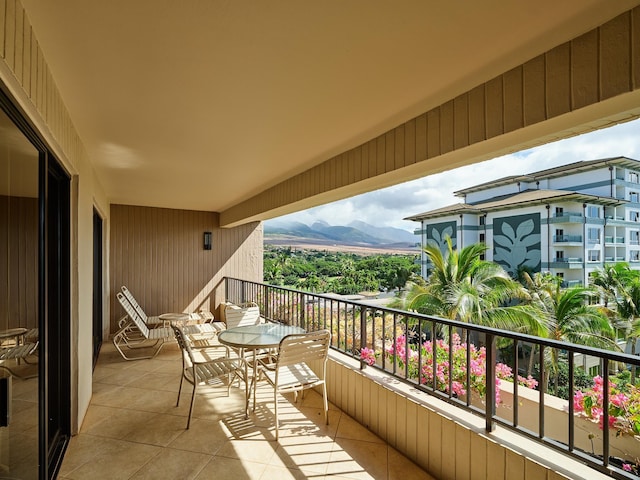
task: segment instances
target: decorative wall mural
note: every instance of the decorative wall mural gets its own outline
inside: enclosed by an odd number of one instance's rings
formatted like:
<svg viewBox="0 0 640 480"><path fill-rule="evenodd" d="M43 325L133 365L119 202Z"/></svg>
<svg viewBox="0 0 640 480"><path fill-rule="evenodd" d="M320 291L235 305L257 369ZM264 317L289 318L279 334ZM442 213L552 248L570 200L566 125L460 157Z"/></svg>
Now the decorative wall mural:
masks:
<svg viewBox="0 0 640 480"><path fill-rule="evenodd" d="M541 246L540 223L540 214L528 214L494 219L493 224L494 262L499 264L515 278L523 267L532 272L539 272L541 268Z"/></svg>
<svg viewBox="0 0 640 480"><path fill-rule="evenodd" d="M447 237L451 238L453 248L455 248L457 244L456 239L457 225L455 221L452 221L435 224L427 225L427 243L433 245L437 245L444 253L447 249L446 239Z"/></svg>

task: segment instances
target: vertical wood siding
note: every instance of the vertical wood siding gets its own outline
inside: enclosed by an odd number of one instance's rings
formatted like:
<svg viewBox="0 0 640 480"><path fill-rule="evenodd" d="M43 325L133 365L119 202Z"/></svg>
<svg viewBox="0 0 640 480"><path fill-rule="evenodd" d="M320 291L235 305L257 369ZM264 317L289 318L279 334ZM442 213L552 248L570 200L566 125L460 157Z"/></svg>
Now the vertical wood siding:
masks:
<svg viewBox="0 0 640 480"><path fill-rule="evenodd" d="M223 277L228 276L255 281L262 281L262 244L263 240L262 225L257 222L230 229L218 229L218 217L215 213L118 205L112 205L110 214L111 224L111 240L110 270L111 286L111 332L115 331L116 322L124 313L115 295L122 285L127 286L149 316L170 312L193 312L204 308L215 313L219 303L224 300ZM206 230L212 232L213 242L212 250L203 250L203 235Z"/></svg>
<svg viewBox="0 0 640 480"><path fill-rule="evenodd" d="M87 160L88 156L72 122L56 86L37 39L36 33L32 28L28 17L19 0L0 0L0 57L11 70L25 93L48 127L49 133L65 154L65 161L69 162L71 168L76 170L81 162Z"/></svg>
<svg viewBox="0 0 640 480"><path fill-rule="evenodd" d="M38 204L36 198L0 196L0 270L3 276L0 280L0 329L19 327L36 328L38 324L37 309L37 281L38 265L37 261L38 217Z"/></svg>

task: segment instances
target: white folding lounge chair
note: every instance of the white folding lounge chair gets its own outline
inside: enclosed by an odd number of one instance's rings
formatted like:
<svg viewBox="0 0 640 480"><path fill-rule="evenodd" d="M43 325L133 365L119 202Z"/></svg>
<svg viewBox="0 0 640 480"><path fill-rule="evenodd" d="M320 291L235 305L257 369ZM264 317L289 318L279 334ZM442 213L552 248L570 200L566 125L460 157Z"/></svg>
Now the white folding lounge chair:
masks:
<svg viewBox="0 0 640 480"><path fill-rule="evenodd" d="M4 369L14 376L23 379L29 378L37 376L37 372L34 374L25 376L20 374L13 370L4 363L8 360L25 361L25 363L32 363L27 360L31 356L36 355L39 342L30 342L22 344L17 344L12 346L0 348L0 369Z"/></svg>
<svg viewBox="0 0 640 480"><path fill-rule="evenodd" d="M118 292L116 295L121 305L125 310L130 321L119 322L121 327L116 333L113 338L114 345L125 360L135 360L155 357L164 345L165 342L173 337L173 334L170 327L166 326L155 328L149 328L131 304L127 300L122 292ZM152 349L150 353L128 357L125 353L124 348L131 350L141 349L146 350Z"/></svg>
<svg viewBox="0 0 640 480"><path fill-rule="evenodd" d="M325 418L326 425L328 421L328 405L325 380L326 372L326 364L331 335L328 330L321 330L315 332L289 335L283 338L279 344L277 359L275 364L263 364L262 371L266 379L274 388L275 417L276 429L276 442L278 438L278 430L279 426L277 394L294 392L297 400L297 393L318 386L322 386ZM319 361L320 366L317 374L306 362Z"/></svg>
<svg viewBox="0 0 640 480"><path fill-rule="evenodd" d="M121 286L121 290L124 296L138 314L141 319L149 326L154 326L158 324L163 324L163 320L158 317L160 316L147 316L145 312L131 293L129 289L125 286Z"/></svg>
<svg viewBox="0 0 640 480"><path fill-rule="evenodd" d="M226 385L228 396L233 377L237 377L245 381L244 374L244 360L238 357L230 358L228 349L221 345L204 349L193 349L189 336L185 334L183 327L172 325L176 340L182 351L182 371L176 406L179 406L183 380L187 381L193 385L192 395L186 428L189 428L198 386L210 386L223 385L221 378L227 377Z"/></svg>

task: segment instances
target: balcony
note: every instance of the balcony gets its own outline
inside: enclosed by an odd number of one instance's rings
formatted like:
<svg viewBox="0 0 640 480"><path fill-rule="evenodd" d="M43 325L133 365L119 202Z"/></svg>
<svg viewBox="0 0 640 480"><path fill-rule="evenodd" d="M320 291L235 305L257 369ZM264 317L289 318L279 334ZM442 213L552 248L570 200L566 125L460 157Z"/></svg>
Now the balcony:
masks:
<svg viewBox="0 0 640 480"><path fill-rule="evenodd" d="M581 287L584 283L580 280L566 280L561 282L561 287L564 288Z"/></svg>
<svg viewBox="0 0 640 480"><path fill-rule="evenodd" d="M554 258L550 265L551 268L581 268L583 259L579 257L558 257Z"/></svg>
<svg viewBox="0 0 640 480"><path fill-rule="evenodd" d="M562 244L571 243L576 243L581 244L582 242L582 235L554 235L553 238L553 242L556 243L564 243Z"/></svg>
<svg viewBox="0 0 640 480"><path fill-rule="evenodd" d="M551 458L559 451L570 478L598 478L597 470L621 478L628 478L621 468L610 464L622 456L625 446L618 446L616 433L593 432L592 423L573 415L573 403L506 380L499 384L488 374L480 398L473 387L469 369L461 365L462 377L454 381L444 366L444 378L435 378L427 372L440 371L440 363L465 358L454 353L455 339L469 338L486 352L485 368L495 363L502 370L507 366L514 372L521 372L531 357L535 361L556 349L575 369L574 357L585 356L592 358L595 365L605 365L617 362L640 365L638 357L468 324L267 285L228 279L225 287L227 299L237 303L251 299L260 303L267 320L300 325L308 329L329 328L333 331L331 369L335 377L330 380L329 397L340 408L397 448L437 478L469 478L466 474L458 475L458 468L466 469L478 460L475 448L487 448L476 444L475 432L481 424L494 441L507 430L515 434L509 445L528 445L523 450L536 451L540 458ZM580 474L573 470L578 464L568 467L569 455L588 463L595 470ZM376 358L367 367L359 354L365 347L376 352ZM457 467L447 464L447 451L455 451ZM413 419L417 425L404 432L407 419ZM639 443L631 442L634 454L640 455ZM525 478L523 471L504 478ZM471 348L466 349L466 364L470 363ZM482 476L479 478L503 478L501 474ZM432 417L433 411L441 412L444 418ZM463 392L457 382L471 387ZM535 356L525 355L525 351L536 351ZM498 402L496 410L485 407ZM401 353L388 356L389 350ZM431 346L431 338L439 339ZM438 467L431 470L431 461ZM611 458L603 463L599 458ZM419 380L417 372L425 376Z"/></svg>
<svg viewBox="0 0 640 480"><path fill-rule="evenodd" d="M554 213L550 219L550 223L584 223L584 218L582 212L563 212L561 213Z"/></svg>
<svg viewBox="0 0 640 480"><path fill-rule="evenodd" d="M93 396L81 433L72 439L58 478L152 478L241 479L324 478L326 474L340 478L398 478L407 475L411 478L430 480L435 479L386 442L331 403L329 425L324 424L321 395L311 390L296 404L291 397L281 398L279 406L281 423L279 443L274 440L273 392L261 381L257 394L257 409L248 419L244 418L244 390L232 387L229 397L225 387L204 389L196 401L190 429L185 430L190 398L190 388L184 391L179 408L175 406L181 367L180 352L176 344L166 345L156 359L125 363L110 342L104 346L94 376Z"/></svg>
<svg viewBox="0 0 640 480"><path fill-rule="evenodd" d="M621 236L606 236L604 237L605 241L605 244L624 244L625 242L625 237Z"/></svg>

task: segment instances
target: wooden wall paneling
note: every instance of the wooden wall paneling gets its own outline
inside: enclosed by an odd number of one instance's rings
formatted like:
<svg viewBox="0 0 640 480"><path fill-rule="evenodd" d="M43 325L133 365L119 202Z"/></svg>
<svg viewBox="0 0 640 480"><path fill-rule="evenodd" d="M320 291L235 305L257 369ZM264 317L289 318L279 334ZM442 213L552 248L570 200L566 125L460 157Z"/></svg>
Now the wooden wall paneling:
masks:
<svg viewBox="0 0 640 480"><path fill-rule="evenodd" d="M452 99L440 106L440 155L451 151L454 149L454 103Z"/></svg>
<svg viewBox="0 0 640 480"><path fill-rule="evenodd" d="M446 452L454 452L458 453L456 441L456 424L451 420L443 417L441 425L441 453L442 457L441 474L439 478L443 480L454 480L456 473L456 462L452 461L447 461L446 456ZM460 450L460 454L463 456L464 452Z"/></svg>
<svg viewBox="0 0 640 480"><path fill-rule="evenodd" d="M571 43L566 43L549 51L545 56L545 97L547 117L550 118L558 116L571 111Z"/></svg>
<svg viewBox="0 0 640 480"><path fill-rule="evenodd" d="M13 71L15 55L15 32L16 0L6 0L5 34L5 60L8 65Z"/></svg>
<svg viewBox="0 0 640 480"><path fill-rule="evenodd" d="M398 403L400 396L396 394L396 392L390 389L386 388L384 389L386 405L384 409L381 413L384 415L386 422L386 432L385 439L391 446L396 447L398 443L397 440L398 431L397 418Z"/></svg>
<svg viewBox="0 0 640 480"><path fill-rule="evenodd" d="M469 94L465 93L455 98L453 102L453 133L454 149L460 149L469 146Z"/></svg>
<svg viewBox="0 0 640 480"><path fill-rule="evenodd" d="M541 55L524 64L523 69L523 94L524 104L523 108L524 112L523 116L525 126L541 122L546 119L546 103L545 99L546 95L545 82L545 56Z"/></svg>
<svg viewBox="0 0 640 480"><path fill-rule="evenodd" d="M429 410L419 405L417 408L416 423L416 432L417 436L416 447L416 462L424 469L431 472L429 464L430 452L431 427L430 424L431 415Z"/></svg>
<svg viewBox="0 0 640 480"><path fill-rule="evenodd" d="M505 462L505 479L521 478L525 478L524 457L509 449L505 449L506 451Z"/></svg>
<svg viewBox="0 0 640 480"><path fill-rule="evenodd" d="M0 25L2 25L4 29L5 34L0 36L0 57L5 58L5 37L8 26L7 25L7 18L6 13L7 5L7 0L0 0Z"/></svg>
<svg viewBox="0 0 640 480"><path fill-rule="evenodd" d="M416 119L412 119L405 123L404 128L404 165L410 165L416 163Z"/></svg>
<svg viewBox="0 0 640 480"><path fill-rule="evenodd" d="M630 65L631 53L630 36L631 14L627 12L600 26L600 67L601 89L601 99L606 99L627 92L631 90L630 73Z"/></svg>
<svg viewBox="0 0 640 480"><path fill-rule="evenodd" d="M407 449L407 426L408 422L407 413L407 405L409 402L405 396L393 395L396 397L395 416L395 447L404 453Z"/></svg>
<svg viewBox="0 0 640 480"><path fill-rule="evenodd" d="M13 71L19 83L22 84L23 76L23 49L24 11L19 2L16 2L15 15L15 33L14 31L15 38Z"/></svg>
<svg viewBox="0 0 640 480"><path fill-rule="evenodd" d="M523 127L523 91L522 87L523 77L523 67L519 66L507 72L503 75L504 83L504 109L503 113L504 119L504 128L505 132L511 132L519 129Z"/></svg>
<svg viewBox="0 0 640 480"><path fill-rule="evenodd" d="M361 417L362 417L361 422L367 428L371 429L371 403L372 393L371 395L372 387L371 382L367 379L362 382L361 397L362 410Z"/></svg>
<svg viewBox="0 0 640 480"><path fill-rule="evenodd" d="M498 480L502 479L507 480L513 477L505 477L505 468L506 454L504 448L496 443L488 440L487 443L487 478ZM519 476L514 478L520 478Z"/></svg>
<svg viewBox="0 0 640 480"><path fill-rule="evenodd" d="M376 175L383 174L386 170L386 139L384 135L376 137Z"/></svg>
<svg viewBox="0 0 640 480"><path fill-rule="evenodd" d="M420 419L418 413L421 409L416 402L410 399L407 399L405 416L406 428L405 445L407 457L419 464L418 457L419 444L420 440L418 436L418 427Z"/></svg>
<svg viewBox="0 0 640 480"><path fill-rule="evenodd" d="M384 134L384 140L385 144L384 155L385 159L383 172L387 172L395 170L395 130L391 130Z"/></svg>
<svg viewBox="0 0 640 480"><path fill-rule="evenodd" d="M428 437L428 472L437 478L441 478L442 466L442 426L443 418L437 413L429 410L429 419L428 423L429 427Z"/></svg>
<svg viewBox="0 0 640 480"><path fill-rule="evenodd" d="M528 480L547 480L547 474L548 470L540 464L530 459L525 457L524 460L524 469L523 478L526 478Z"/></svg>
<svg viewBox="0 0 640 480"><path fill-rule="evenodd" d="M405 129L405 125L403 124L394 129L394 145L393 160L394 158L393 168L396 169L402 168L405 164L405 140L406 134Z"/></svg>
<svg viewBox="0 0 640 480"><path fill-rule="evenodd" d="M32 31L31 26L26 15L23 15L23 63L22 70L23 68L22 86L27 93L30 92L31 74L31 54L32 50L31 47Z"/></svg>
<svg viewBox="0 0 640 480"><path fill-rule="evenodd" d="M486 139L485 110L485 90L484 85L480 85L469 92L468 106L469 144L472 144L480 142Z"/></svg>
<svg viewBox="0 0 640 480"><path fill-rule="evenodd" d="M501 76L491 80L485 84L486 126L486 138L489 139L504 134L504 120L503 116L504 104L504 90L503 79Z"/></svg>
<svg viewBox="0 0 640 480"><path fill-rule="evenodd" d="M640 88L640 7L636 7L631 13L631 55L632 83L632 89L636 89Z"/></svg>
<svg viewBox="0 0 640 480"><path fill-rule="evenodd" d="M492 477L489 476L487 470L487 441L485 437L477 434L471 434L470 439L470 448L469 463L473 466L470 471L470 478L473 480L485 480Z"/></svg>
<svg viewBox="0 0 640 480"><path fill-rule="evenodd" d="M441 154L440 141L440 108L435 108L427 113L427 158L433 158Z"/></svg>
<svg viewBox="0 0 640 480"><path fill-rule="evenodd" d="M379 414L380 406L379 395L380 385L374 382L371 382L370 389L369 403L370 407L370 420L369 425L371 430L381 437L380 428Z"/></svg>
<svg viewBox="0 0 640 480"><path fill-rule="evenodd" d="M470 472L475 466L470 462L471 446L471 431L467 428L457 423L455 425L455 441L456 455L455 468L455 479L470 479Z"/></svg>
<svg viewBox="0 0 640 480"><path fill-rule="evenodd" d="M572 93L571 97L573 109L578 109L597 102L599 98L600 87L599 82L598 58L599 54L598 39L599 35L597 30L593 30L575 39L571 42L571 83Z"/></svg>

